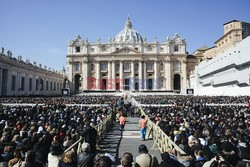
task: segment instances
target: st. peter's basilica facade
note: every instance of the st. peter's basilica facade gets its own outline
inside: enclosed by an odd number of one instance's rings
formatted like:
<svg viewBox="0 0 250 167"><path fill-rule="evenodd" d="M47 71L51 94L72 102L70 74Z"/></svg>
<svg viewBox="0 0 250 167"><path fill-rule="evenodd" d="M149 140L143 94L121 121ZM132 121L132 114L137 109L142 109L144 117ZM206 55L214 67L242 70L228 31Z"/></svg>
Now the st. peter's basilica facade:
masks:
<svg viewBox="0 0 250 167"><path fill-rule="evenodd" d="M67 63L67 74L71 91L122 91L126 90L131 91L159 91L180 92L185 93L187 86L187 63L186 42L176 34L171 38L167 37L165 42L159 43L155 37L153 42L146 41L146 38L142 38L140 34L132 28L132 23L128 18L122 31L117 34L114 38L109 38L108 42L102 43L99 38L98 38L96 43L89 43L87 39L83 39L78 35L75 40L70 40L68 44Z"/></svg>

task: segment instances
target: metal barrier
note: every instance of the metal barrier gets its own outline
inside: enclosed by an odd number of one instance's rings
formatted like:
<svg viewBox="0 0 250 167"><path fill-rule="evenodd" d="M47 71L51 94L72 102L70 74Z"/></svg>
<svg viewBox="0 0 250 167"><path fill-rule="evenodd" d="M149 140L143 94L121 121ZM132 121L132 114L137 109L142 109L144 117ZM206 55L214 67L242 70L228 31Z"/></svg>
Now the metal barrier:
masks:
<svg viewBox="0 0 250 167"><path fill-rule="evenodd" d="M149 119L148 118L147 127L147 128L149 132L148 137L151 134L154 141L153 149L154 148L156 143L158 147L159 148L161 153L166 152L172 151L175 150L178 156L183 155L187 155L180 147L171 140L171 138L164 133L161 128ZM142 108L140 108L141 112L141 114L145 115L147 118L147 116L144 112Z"/></svg>
<svg viewBox="0 0 250 167"><path fill-rule="evenodd" d="M113 109L112 111L103 122L93 127L97 130L97 141L106 133L113 123L115 118L114 114L116 109ZM77 141L64 151L65 153L73 149L76 149L74 150L78 153L76 154L81 153L81 146L84 141L84 137L81 136L79 140ZM97 144L97 149L99 148Z"/></svg>

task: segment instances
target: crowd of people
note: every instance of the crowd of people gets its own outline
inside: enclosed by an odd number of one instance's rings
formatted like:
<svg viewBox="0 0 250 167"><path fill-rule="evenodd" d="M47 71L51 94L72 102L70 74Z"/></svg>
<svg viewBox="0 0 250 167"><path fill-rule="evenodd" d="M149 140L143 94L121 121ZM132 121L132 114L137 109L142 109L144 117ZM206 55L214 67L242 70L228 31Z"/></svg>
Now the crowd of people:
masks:
<svg viewBox="0 0 250 167"><path fill-rule="evenodd" d="M109 104L113 102L113 101L117 101L119 98L119 96L112 96L106 95L104 96L78 96L72 97L67 96L63 97L10 97L0 98L0 103L17 103L38 104Z"/></svg>
<svg viewBox="0 0 250 167"><path fill-rule="evenodd" d="M193 103L212 104L246 104L250 103L250 97L248 96L212 96L214 97L206 96L195 96L175 95L149 95L145 96L141 95L142 96L136 96L134 97L136 101L137 101L141 104L175 104L178 106L179 106L185 103Z"/></svg>
<svg viewBox="0 0 250 167"><path fill-rule="evenodd" d="M117 113L117 119L123 132L126 122L126 115L138 116L134 107L131 103L124 103L123 98L111 96L88 96L84 97L24 97L1 98L0 103L32 103L37 105L29 106L24 106L14 105L12 106L0 105L0 166L29 167L97 167L112 167L112 157L96 154L96 145L97 131L93 127L105 120L110 113L114 111L115 106L118 108ZM239 167L243 166L250 165L250 110L248 105L233 105L229 106L207 105L205 104L248 104L250 97L213 97L181 96L138 96L134 98L140 103L149 104L173 104L175 105L164 107L159 107L151 106L142 108L147 116L142 115L139 124L141 131L142 140L146 140L146 126L148 118L154 122L187 154L185 158L181 158L176 154L175 150L170 150L161 154L162 161L150 154L146 146L142 143L138 148L139 156L135 157L129 152L124 153L121 159L119 167L200 167L235 166ZM82 152L77 154L75 150L67 150L71 145L77 141L80 137L84 137L85 141L80 148ZM110 104L106 106L84 106L74 105L70 106L64 104Z"/></svg>
<svg viewBox="0 0 250 167"><path fill-rule="evenodd" d="M143 109L146 114L153 121L182 149L195 160L192 162L189 158L191 166L205 166L212 163L222 163L226 166L244 166L248 163L249 166L250 164L250 109L248 105L242 106L235 105L229 106L221 106L205 105L208 103L226 103L230 104L235 103L245 103L249 101L249 97L239 97L240 101L235 98L223 97L217 102L218 97L200 97L190 96L183 97L178 96L175 103L181 105L176 105L168 107L144 107ZM145 98L141 101L145 103L154 101L152 96L149 99ZM175 99L174 97L169 97L167 101ZM181 104L178 101L183 98L185 99ZM177 156L173 152L172 155ZM156 101L159 100L157 96Z"/></svg>
<svg viewBox="0 0 250 167"><path fill-rule="evenodd" d="M39 167L48 165L49 167L58 166L62 167L67 166L75 166L78 164L85 164L85 158L91 158L96 152L96 144L97 132L94 127L96 125L104 121L113 110L116 103L116 97L108 97L95 99L95 97L67 98L67 102L74 103L81 103L84 99L86 103L104 102L110 105L107 106L93 106L89 107L76 105L70 106L65 106L65 101L60 100L65 98L59 98L55 102L56 105L45 105L23 106L14 105L10 106L0 105L0 166L34 166ZM73 151L68 151L65 153L63 152L80 138L82 136L89 145L82 147L83 151L88 152L88 156L85 156L84 152L78 155ZM14 101L8 100L9 103L19 101L37 103L41 102L47 104L46 100L51 98L23 98L13 98ZM5 98L0 101L6 101ZM94 163L92 159L90 163ZM80 166L86 166L84 165L77 165Z"/></svg>

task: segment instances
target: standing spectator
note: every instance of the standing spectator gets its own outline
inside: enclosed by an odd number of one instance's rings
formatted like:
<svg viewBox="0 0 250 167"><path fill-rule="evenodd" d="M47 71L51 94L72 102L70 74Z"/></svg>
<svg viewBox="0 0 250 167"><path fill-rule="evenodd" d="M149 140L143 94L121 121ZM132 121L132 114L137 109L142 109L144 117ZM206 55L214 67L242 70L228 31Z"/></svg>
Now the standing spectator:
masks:
<svg viewBox="0 0 250 167"><path fill-rule="evenodd" d="M96 129L91 126L90 127L90 123L88 119L85 119L84 122L86 126L85 127L82 133L82 135L85 139L85 143L86 142L90 144L90 151L91 153L95 153L96 151L97 136L97 132Z"/></svg>
<svg viewBox="0 0 250 167"><path fill-rule="evenodd" d="M89 143L83 143L81 147L82 147L82 150L83 152L77 155L77 166L80 167L93 167L94 163L95 154L91 153L90 152L90 147Z"/></svg>
<svg viewBox="0 0 250 167"><path fill-rule="evenodd" d="M156 167L158 165L158 161L156 157L154 155L150 155L148 152L148 150L146 146L147 145L141 144L139 147L139 151L140 155L136 157L136 163L141 167Z"/></svg>
<svg viewBox="0 0 250 167"><path fill-rule="evenodd" d="M124 129L125 124L126 122L126 118L124 113L120 116L119 120L120 124L120 128L122 132Z"/></svg>
<svg viewBox="0 0 250 167"><path fill-rule="evenodd" d="M142 115L140 120L139 121L139 126L141 129L141 137L144 142L146 136L146 132L147 118L146 120L144 115Z"/></svg>

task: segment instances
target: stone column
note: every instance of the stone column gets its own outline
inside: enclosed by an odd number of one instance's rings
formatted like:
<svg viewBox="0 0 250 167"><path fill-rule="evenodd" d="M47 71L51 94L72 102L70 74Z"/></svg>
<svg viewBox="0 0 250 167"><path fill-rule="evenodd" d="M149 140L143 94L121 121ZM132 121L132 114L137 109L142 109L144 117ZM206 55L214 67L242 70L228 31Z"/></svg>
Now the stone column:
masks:
<svg viewBox="0 0 250 167"><path fill-rule="evenodd" d="M171 89L172 91L172 81L173 83L172 78L171 64L170 60L166 60L168 61L165 61L165 71L166 85L166 90L170 91Z"/></svg>
<svg viewBox="0 0 250 167"><path fill-rule="evenodd" d="M124 84L123 71L123 61L120 61L120 90L124 90L123 86Z"/></svg>
<svg viewBox="0 0 250 167"><path fill-rule="evenodd" d="M186 64L186 60L182 60L181 65L181 92L184 94L186 94L187 82L187 77Z"/></svg>
<svg viewBox="0 0 250 167"><path fill-rule="evenodd" d="M2 81L3 83L2 73L3 69L0 68L0 97L2 94Z"/></svg>
<svg viewBox="0 0 250 167"><path fill-rule="evenodd" d="M107 90L111 90L112 88L112 63L110 60L108 63L108 78L106 82L107 84L106 83L107 87L106 85L107 89Z"/></svg>
<svg viewBox="0 0 250 167"><path fill-rule="evenodd" d="M143 76L144 90L145 92L147 90L148 86L147 73L147 61L142 62L144 63L144 67L143 68L144 72Z"/></svg>
<svg viewBox="0 0 250 167"><path fill-rule="evenodd" d="M158 64L157 60L155 61L154 62L154 90L158 90L159 88L159 83L158 70Z"/></svg>
<svg viewBox="0 0 250 167"><path fill-rule="evenodd" d="M115 84L116 76L115 65L115 61L112 61L112 83L111 88L114 92L116 89L116 82Z"/></svg>
<svg viewBox="0 0 250 167"><path fill-rule="evenodd" d="M130 83L131 81L130 86L130 90L134 91L135 89L135 72L134 65L135 67L134 61L131 61L131 76Z"/></svg>
<svg viewBox="0 0 250 167"><path fill-rule="evenodd" d="M100 90L101 86L100 70L100 61L97 61L96 64L96 90Z"/></svg>
<svg viewBox="0 0 250 167"><path fill-rule="evenodd" d="M139 61L139 83L138 81L139 87L139 91L142 91L143 89L144 82L143 81L143 73L142 68L143 64L142 66L142 61Z"/></svg>
<svg viewBox="0 0 250 167"><path fill-rule="evenodd" d="M88 90L88 72L89 70L88 65L88 61L83 61L82 64L82 71L81 69L82 73L82 77L81 75L82 83L82 90L84 91Z"/></svg>

